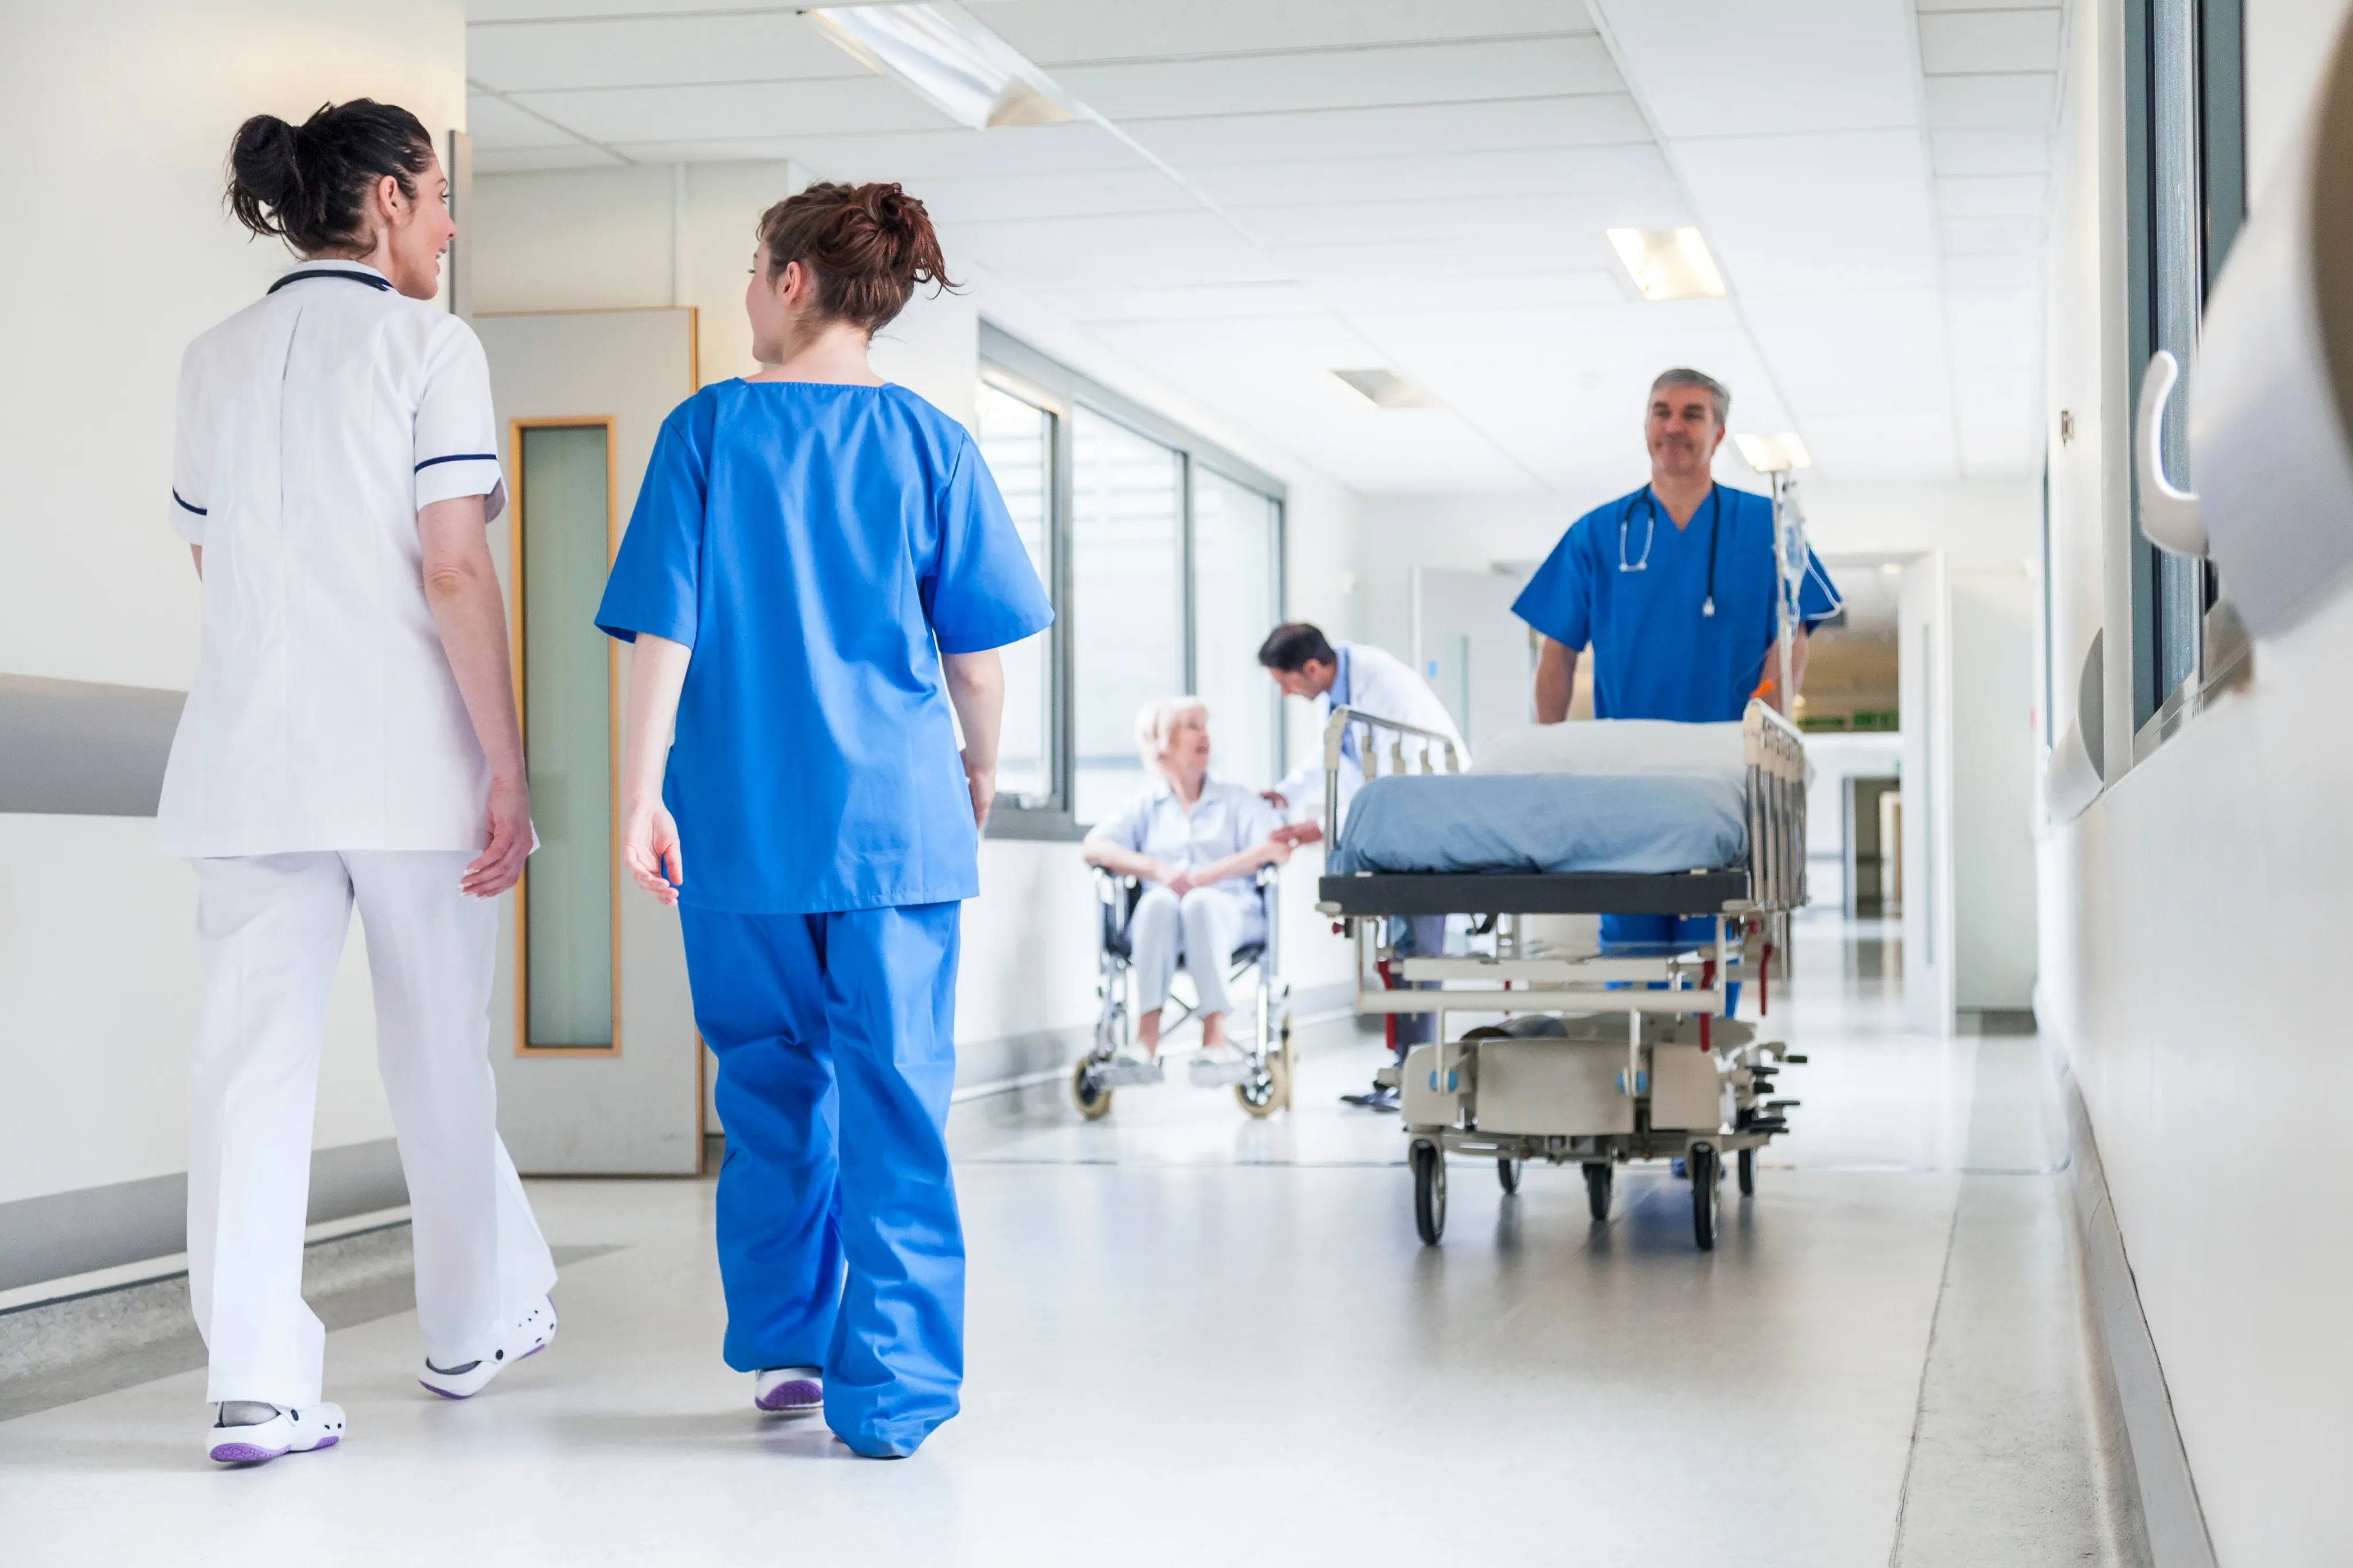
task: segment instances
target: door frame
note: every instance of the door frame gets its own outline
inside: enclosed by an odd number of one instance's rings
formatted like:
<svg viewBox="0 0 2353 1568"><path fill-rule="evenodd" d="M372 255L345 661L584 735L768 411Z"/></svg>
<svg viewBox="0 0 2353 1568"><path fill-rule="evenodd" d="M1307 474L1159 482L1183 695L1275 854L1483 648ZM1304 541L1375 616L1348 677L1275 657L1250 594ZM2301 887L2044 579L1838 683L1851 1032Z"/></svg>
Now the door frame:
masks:
<svg viewBox="0 0 2353 1568"><path fill-rule="evenodd" d="M530 1044L528 1003L530 991L528 863L514 889L515 995L514 1055L531 1059L618 1057L623 1049L620 847L618 842L620 728L621 724L617 644L607 638L608 813L608 927L612 1041L607 1047L534 1047ZM608 415L511 418L509 448L514 455L513 502L509 509L509 616L512 672L519 729L528 760L528 710L525 697L524 584L525 430L558 428L601 428L605 434L607 463L607 552L608 570L617 550L616 416Z"/></svg>

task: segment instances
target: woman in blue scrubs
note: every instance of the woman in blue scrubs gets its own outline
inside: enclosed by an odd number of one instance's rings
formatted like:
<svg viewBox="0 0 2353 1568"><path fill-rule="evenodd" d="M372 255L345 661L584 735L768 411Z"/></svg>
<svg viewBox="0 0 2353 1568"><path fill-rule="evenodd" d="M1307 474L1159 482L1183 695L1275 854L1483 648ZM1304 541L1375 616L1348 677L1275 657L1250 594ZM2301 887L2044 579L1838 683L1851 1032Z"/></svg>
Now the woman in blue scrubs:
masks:
<svg viewBox="0 0 2353 1568"><path fill-rule="evenodd" d="M705 387L665 420L596 621L634 646L623 769L623 859L641 887L680 908L697 1021L720 1064L715 1095L728 1142L717 1197L717 1238L729 1316L724 1359L757 1377L754 1404L774 1415L823 1412L834 1432L860 1455L903 1458L959 1408L964 1251L944 1131L955 1072L953 1026L961 900L977 895L977 831L992 802L1003 683L997 648L1044 629L1051 610L974 440L952 418L871 369L867 343L923 283L951 287L925 209L894 184L819 184L765 213L746 300L761 374Z"/></svg>

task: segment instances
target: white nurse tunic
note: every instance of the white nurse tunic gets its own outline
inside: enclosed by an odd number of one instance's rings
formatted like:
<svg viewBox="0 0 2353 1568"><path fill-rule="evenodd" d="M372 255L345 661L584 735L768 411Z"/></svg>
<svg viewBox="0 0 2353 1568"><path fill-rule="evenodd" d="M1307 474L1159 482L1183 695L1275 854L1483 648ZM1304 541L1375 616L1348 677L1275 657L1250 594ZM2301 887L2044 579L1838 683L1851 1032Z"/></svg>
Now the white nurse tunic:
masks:
<svg viewBox="0 0 2353 1568"><path fill-rule="evenodd" d="M181 368L171 516L180 536L204 549L199 667L167 766L160 806L158 848L168 856L204 858L322 850L480 850L490 776L423 594L418 509L436 500L482 494L494 519L505 504L486 357L470 327L440 308L403 296L364 263L333 259L294 267L264 297L191 343Z"/></svg>

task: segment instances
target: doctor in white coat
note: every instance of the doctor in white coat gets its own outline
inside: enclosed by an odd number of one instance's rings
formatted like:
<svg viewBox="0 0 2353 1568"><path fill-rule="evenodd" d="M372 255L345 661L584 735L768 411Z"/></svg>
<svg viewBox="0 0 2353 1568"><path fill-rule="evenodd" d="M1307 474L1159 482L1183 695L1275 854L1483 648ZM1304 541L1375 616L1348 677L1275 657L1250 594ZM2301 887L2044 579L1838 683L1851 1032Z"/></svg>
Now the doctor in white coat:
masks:
<svg viewBox="0 0 2353 1568"><path fill-rule="evenodd" d="M1459 764L1466 769L1472 760L1451 714L1424 679L1403 662L1377 647L1348 641L1335 645L1313 624L1288 623L1275 628L1261 646L1258 658L1285 695L1311 699L1325 721L1335 708L1344 706L1445 736L1454 742ZM1321 723L1310 761L1289 773L1265 797L1282 807L1307 810L1308 818L1277 830L1276 839L1288 844L1314 843L1324 836L1314 816L1321 808L1325 782ZM1390 944L1399 956L1443 952L1446 917L1433 916L1391 921ZM1364 780L1360 759L1363 732L1352 725L1344 737L1338 794L1343 811ZM1399 742L1408 768L1445 770L1443 749L1433 742L1393 735L1378 742L1385 756L1392 741ZM1421 1016L1394 1016L1393 1040L1400 1064L1406 1048L1434 1037L1434 1018ZM1397 1109L1396 1089L1377 1081L1370 1093L1343 1096L1348 1102L1385 1111Z"/></svg>
<svg viewBox="0 0 2353 1568"><path fill-rule="evenodd" d="M191 1299L209 1358L207 1453L221 1463L248 1464L339 1442L343 1413L321 1398L323 1330L300 1289L316 1084L329 994L355 905L364 923L383 1074L408 1185L426 1387L463 1398L552 1338L554 1265L499 1135L487 1042L499 894L517 882L533 840L503 607L484 531L505 505L485 357L470 329L432 302L452 225L430 136L408 111L363 100L323 108L299 128L268 115L247 121L231 149L230 208L255 234L281 237L306 259L185 351L179 390L171 517L201 576L201 651L158 807L158 848L194 863L205 994L192 1069L188 1235Z"/></svg>

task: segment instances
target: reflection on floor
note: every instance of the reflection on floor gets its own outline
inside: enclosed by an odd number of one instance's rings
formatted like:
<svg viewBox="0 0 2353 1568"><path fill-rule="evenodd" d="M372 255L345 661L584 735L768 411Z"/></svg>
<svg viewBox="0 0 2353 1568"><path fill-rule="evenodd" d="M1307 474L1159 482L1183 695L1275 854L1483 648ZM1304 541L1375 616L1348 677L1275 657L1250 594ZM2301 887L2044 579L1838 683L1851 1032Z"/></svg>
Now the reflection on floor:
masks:
<svg viewBox="0 0 2353 1568"><path fill-rule="evenodd" d="M966 1411L906 1465L854 1461L816 1425L765 1422L715 1355L720 1320L707 1184L545 1182L533 1191L552 1241L615 1249L566 1269L559 1344L465 1405L437 1402L413 1384L414 1318L404 1313L331 1336L330 1389L350 1412L347 1444L248 1472L217 1472L197 1450L201 1374L172 1376L0 1425L0 1555L11 1563L237 1561L301 1543L343 1563L680 1562L717 1552L825 1563L1169 1564L1631 1558L1806 1565L2049 1564L2130 1560L2095 1442L2061 1186L2063 1146L2037 1042L1907 1037L1882 935L1807 924L1795 990L1768 1021L1812 1055L1784 1084L1803 1104L1748 1201L1728 1198L1719 1250L1694 1251L1683 1190L1662 1166L1626 1172L1610 1224L1591 1226L1576 1169L1532 1170L1516 1198L1458 1168L1445 1246L1417 1244L1396 1121L1339 1106L1379 1055L1345 1019L1311 1031L1295 1112L1251 1123L1224 1091L1123 1091L1108 1121L1084 1124L1053 1089L961 1105L952 1126L972 1255Z"/></svg>

